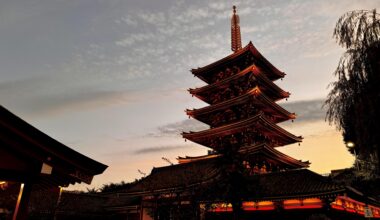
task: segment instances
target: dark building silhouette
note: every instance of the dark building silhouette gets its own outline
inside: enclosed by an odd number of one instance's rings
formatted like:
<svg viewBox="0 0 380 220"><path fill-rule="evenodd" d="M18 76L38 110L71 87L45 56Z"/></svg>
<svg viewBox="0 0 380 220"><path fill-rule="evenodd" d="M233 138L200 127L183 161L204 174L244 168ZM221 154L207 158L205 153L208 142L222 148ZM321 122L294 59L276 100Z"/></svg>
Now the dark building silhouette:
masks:
<svg viewBox="0 0 380 220"><path fill-rule="evenodd" d="M59 202L60 194L60 187L65 187L71 184L79 183L83 182L89 184L91 183L93 176L103 173L107 166L83 155L73 150L40 131L6 109L0 105L0 218L4 217L9 220L9 216L13 216L13 219L27 219L30 214L28 207L32 211L42 203L47 203L46 207L50 205L49 212L53 213ZM35 201L30 203L33 198Z"/></svg>

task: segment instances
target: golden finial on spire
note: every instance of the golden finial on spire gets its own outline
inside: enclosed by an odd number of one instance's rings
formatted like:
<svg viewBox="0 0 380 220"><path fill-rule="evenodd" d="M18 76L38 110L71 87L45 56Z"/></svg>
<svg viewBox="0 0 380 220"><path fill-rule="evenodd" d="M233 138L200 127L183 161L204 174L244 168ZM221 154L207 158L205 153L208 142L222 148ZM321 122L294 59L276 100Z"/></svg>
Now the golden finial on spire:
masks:
<svg viewBox="0 0 380 220"><path fill-rule="evenodd" d="M233 14L231 20L231 50L235 52L242 48L241 39L240 27L239 22L240 24L239 17L236 13L236 6L233 6Z"/></svg>

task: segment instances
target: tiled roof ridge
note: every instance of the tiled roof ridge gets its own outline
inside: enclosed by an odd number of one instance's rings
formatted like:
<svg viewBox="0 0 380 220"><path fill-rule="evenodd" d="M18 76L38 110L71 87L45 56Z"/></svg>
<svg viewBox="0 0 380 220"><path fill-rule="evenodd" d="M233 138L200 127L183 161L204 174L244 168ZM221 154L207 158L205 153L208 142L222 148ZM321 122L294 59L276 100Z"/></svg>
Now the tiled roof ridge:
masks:
<svg viewBox="0 0 380 220"><path fill-rule="evenodd" d="M179 163L171 165L158 167L153 167L152 172L151 170L151 174L155 173L155 172L167 169L174 168L179 169L179 167L188 166L194 165L200 163L206 163L206 160L208 164L210 159L211 160L216 159L214 158L210 158L208 159L200 160L196 160L191 162L185 163Z"/></svg>
<svg viewBox="0 0 380 220"><path fill-rule="evenodd" d="M258 50L253 44L251 40L245 47L239 50L238 51L218 60L212 63L202 67L198 67L197 69L192 69L191 71L194 75L198 75L200 73L204 71L207 71L225 62L235 58L248 51L249 51L259 60L270 70L275 74L280 77L282 77L286 75L286 74L278 69L265 58Z"/></svg>

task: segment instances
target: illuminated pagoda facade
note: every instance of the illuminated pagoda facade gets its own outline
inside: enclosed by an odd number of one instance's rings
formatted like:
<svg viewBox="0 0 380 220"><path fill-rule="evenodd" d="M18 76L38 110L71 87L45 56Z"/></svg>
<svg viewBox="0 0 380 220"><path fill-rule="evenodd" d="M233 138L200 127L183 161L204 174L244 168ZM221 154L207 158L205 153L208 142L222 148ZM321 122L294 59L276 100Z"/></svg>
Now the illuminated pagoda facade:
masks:
<svg viewBox="0 0 380 220"><path fill-rule="evenodd" d="M145 178L126 190L118 192L107 208L108 212L126 214L132 219L236 219L234 201L239 200L240 219L307 219L316 214L326 215L331 219L356 219L363 218L366 207L372 210L374 217L380 218L380 207L378 202L365 196L353 188L334 183L328 178L308 170L309 162L296 159L280 152L275 148L302 142L302 137L292 134L279 126L279 123L295 119L296 115L281 107L277 102L288 98L290 94L276 85L275 81L283 78L285 74L272 65L255 47L251 41L242 48L239 19L234 6L231 22L231 44L232 54L206 66L191 70L192 74L205 82L205 86L189 90L190 94L207 103L207 107L185 110L188 116L209 125L209 129L181 133L185 139L212 149L211 154L195 157L178 157L178 164L156 168Z"/></svg>
<svg viewBox="0 0 380 220"><path fill-rule="evenodd" d="M204 67L191 70L194 75L208 84L200 88L188 90L193 95L210 105L199 109L186 110L187 115L209 125L210 129L198 132L183 133L184 138L212 149L216 154L227 151L237 151L232 153L241 155L244 164L251 174L256 174L308 167L309 163L297 160L281 153L274 148L303 141L301 137L295 136L276 124L295 119L295 114L289 112L275 102L289 97L290 93L283 90L273 82L286 76L276 68L260 54L251 42L242 49L239 22L235 7L231 22L231 42L233 54L225 58ZM191 161L191 158L179 158L179 162Z"/></svg>

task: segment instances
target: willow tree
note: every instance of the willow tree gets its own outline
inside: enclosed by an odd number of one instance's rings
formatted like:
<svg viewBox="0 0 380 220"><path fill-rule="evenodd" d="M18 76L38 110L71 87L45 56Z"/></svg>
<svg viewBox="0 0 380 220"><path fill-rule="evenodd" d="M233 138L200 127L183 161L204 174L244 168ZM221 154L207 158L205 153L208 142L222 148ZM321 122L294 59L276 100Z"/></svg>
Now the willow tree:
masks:
<svg viewBox="0 0 380 220"><path fill-rule="evenodd" d="M356 156L356 163L360 170L367 175L371 176L380 174L380 164L379 160L380 156L380 14L374 10L370 11L364 10L347 12L338 20L333 34L339 44L346 49L340 60L337 68L334 73L338 79L330 84L332 88L325 103L327 110L326 119L331 123L335 123L338 129L342 131L344 142L349 143L349 151Z"/></svg>

